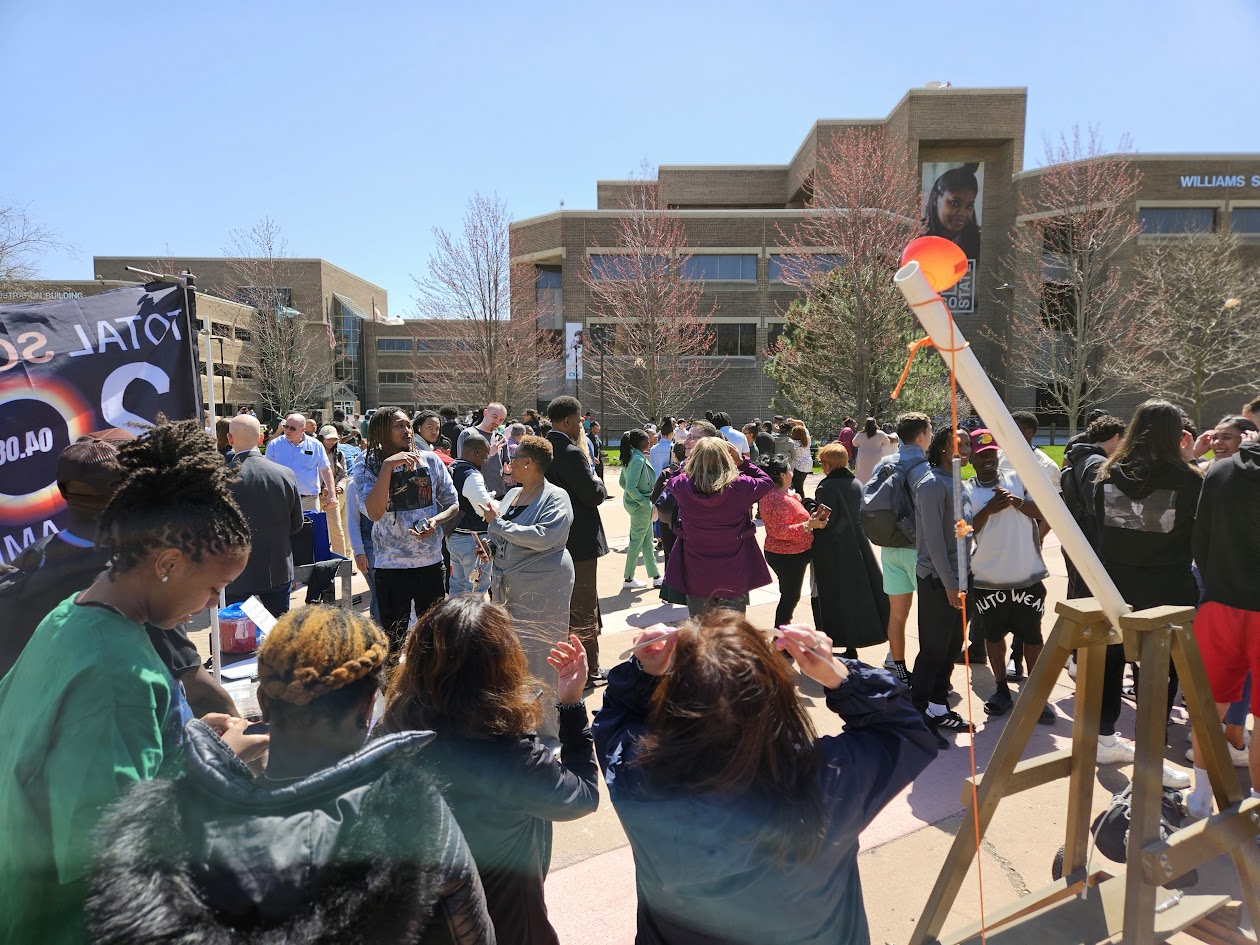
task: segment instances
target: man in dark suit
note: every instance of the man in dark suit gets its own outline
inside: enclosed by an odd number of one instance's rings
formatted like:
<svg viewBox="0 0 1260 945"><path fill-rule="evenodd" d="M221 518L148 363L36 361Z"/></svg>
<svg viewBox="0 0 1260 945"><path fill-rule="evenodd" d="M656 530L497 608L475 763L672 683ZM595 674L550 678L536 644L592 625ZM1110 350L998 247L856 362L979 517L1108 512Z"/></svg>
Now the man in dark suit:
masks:
<svg viewBox="0 0 1260 945"><path fill-rule="evenodd" d="M575 581L571 597L569 628L581 640L587 653L589 668L588 687L607 684L607 674L599 669L599 643L600 621L597 582L597 559L609 552L598 507L608 497L604 484L592 474L589 455L585 447L581 406L574 397L560 396L551 401L546 412L553 428L547 437L553 448L553 461L546 474L548 480L568 492L573 508L573 522L567 543L575 571Z"/></svg>
<svg viewBox="0 0 1260 945"><path fill-rule="evenodd" d="M272 614L278 617L288 611L293 577L292 535L300 531L303 525L301 498L293 470L268 460L257 449L260 431L257 418L244 415L232 418L227 439L233 451L228 463L237 468L237 475L230 488L250 527L252 545L246 568L226 589L226 603L232 604L256 595Z"/></svg>

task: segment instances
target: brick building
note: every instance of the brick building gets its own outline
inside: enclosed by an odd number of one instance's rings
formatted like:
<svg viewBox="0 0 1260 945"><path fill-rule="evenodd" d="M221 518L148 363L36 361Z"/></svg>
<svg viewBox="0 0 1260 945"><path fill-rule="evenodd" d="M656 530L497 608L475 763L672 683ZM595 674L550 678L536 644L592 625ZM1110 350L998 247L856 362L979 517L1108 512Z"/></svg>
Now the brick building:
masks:
<svg viewBox="0 0 1260 945"><path fill-rule="evenodd" d="M776 387L764 371L766 352L781 330L783 313L795 292L780 280L787 246L783 236L807 211L820 148L842 129L857 125L878 128L902 144L919 167L924 193L960 164L977 179L976 219L984 236L977 234L971 276L949 299L980 360L1012 407L1045 406L1044 391L1019 388L1010 378L1002 349L986 339L1001 336L1009 312L1023 290L1004 268L1022 193L1034 184L1039 171L1024 171L1026 89L911 89L884 119L821 120L815 123L787 164L766 166L659 166L660 201L685 224L692 271L716 302L713 318L715 354L727 357L728 369L703 401L678 406L678 412L695 416L707 409L726 410L740 421L769 414ZM1136 247L1151 240L1174 239L1204 225L1230 229L1254 243L1260 260L1260 155L1135 155L1132 160L1144 177L1134 211L1145 230ZM587 338L598 337L600 320L589 309L582 273L599 266L598 255L616 250L615 225L623 210L627 181L599 181L596 209L559 211L514 222L511 229L512 261L537 268L536 299L540 326L560 333L569 322L581 324ZM599 414L599 366L588 348L581 391L584 405ZM557 369L555 382L539 392L540 403L574 387ZM608 413L607 426L613 432L644 420ZM1115 398L1115 409L1128 409L1133 399Z"/></svg>

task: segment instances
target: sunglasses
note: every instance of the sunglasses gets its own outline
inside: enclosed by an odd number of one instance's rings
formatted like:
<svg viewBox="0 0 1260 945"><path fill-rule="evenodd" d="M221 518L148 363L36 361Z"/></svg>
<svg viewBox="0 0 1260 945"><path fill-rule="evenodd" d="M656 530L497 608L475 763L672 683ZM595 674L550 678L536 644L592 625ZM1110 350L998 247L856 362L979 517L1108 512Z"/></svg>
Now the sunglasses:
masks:
<svg viewBox="0 0 1260 945"><path fill-rule="evenodd" d="M297 432L305 429L303 427L299 426L285 425L284 429L291 432Z"/></svg>

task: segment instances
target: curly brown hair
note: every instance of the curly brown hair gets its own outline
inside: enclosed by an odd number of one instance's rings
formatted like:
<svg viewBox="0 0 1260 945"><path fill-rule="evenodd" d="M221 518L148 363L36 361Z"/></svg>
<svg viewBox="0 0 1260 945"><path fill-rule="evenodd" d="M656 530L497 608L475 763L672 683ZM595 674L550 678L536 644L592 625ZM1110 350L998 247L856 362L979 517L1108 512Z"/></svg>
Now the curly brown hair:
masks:
<svg viewBox="0 0 1260 945"><path fill-rule="evenodd" d="M382 630L369 619L347 609L325 605L309 605L283 614L266 638L258 656L259 691L267 700L273 715L291 713L295 706L335 717L342 715L378 686L380 673L388 652L388 641Z"/></svg>
<svg viewBox="0 0 1260 945"><path fill-rule="evenodd" d="M489 738L501 735L525 735L536 729L543 715L536 696L541 684L531 676L512 619L506 609L468 594L442 600L430 608L417 622L406 642L404 659L390 677L380 729L387 733L421 729L452 732L469 738Z"/></svg>

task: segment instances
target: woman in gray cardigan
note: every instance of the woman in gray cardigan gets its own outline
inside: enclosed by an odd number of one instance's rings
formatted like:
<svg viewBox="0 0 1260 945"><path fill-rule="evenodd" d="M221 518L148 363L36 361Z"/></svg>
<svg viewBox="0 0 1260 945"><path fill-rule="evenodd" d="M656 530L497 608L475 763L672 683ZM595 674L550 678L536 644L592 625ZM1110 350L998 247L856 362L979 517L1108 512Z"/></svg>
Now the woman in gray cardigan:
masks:
<svg viewBox="0 0 1260 945"><path fill-rule="evenodd" d="M568 493L544 479L553 455L551 444L539 436L526 436L521 440L511 464L510 476L520 484L504 496L497 514L487 527L492 561L491 598L506 607L514 621L532 675L544 689L540 695L544 718L538 729L539 739L553 749L559 746L556 697L546 681L554 675L547 662L552 646L568 637L570 599L574 581L574 567L565 546L574 517Z"/></svg>

